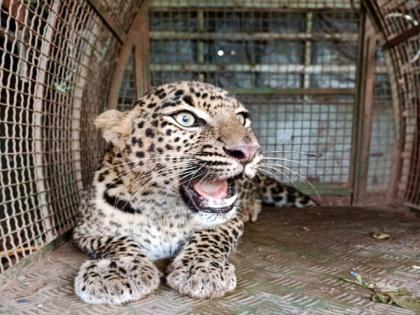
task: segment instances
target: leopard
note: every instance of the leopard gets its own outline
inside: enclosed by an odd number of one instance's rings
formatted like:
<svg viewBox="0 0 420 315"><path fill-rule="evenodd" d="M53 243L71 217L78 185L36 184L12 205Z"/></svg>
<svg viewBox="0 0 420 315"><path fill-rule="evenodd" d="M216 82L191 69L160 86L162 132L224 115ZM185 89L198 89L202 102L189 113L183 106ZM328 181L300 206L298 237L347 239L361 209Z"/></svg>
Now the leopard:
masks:
<svg viewBox="0 0 420 315"><path fill-rule="evenodd" d="M153 88L135 102L131 110L122 112L115 109L107 110L96 118L95 123L107 144L103 159L94 175L91 187L82 197L78 220L73 231L73 242L90 258L81 265L74 282L75 293L87 304L122 304L138 300L155 291L162 281L181 294L200 299L221 297L235 289L237 281L234 266L230 260L238 245L247 221L256 221L264 203L280 206L304 207L314 205L314 199L268 177L256 176L263 154L261 147L251 127L250 113L237 98L224 89L200 81L180 81ZM158 261L169 260L167 267L162 270L156 266Z"/></svg>

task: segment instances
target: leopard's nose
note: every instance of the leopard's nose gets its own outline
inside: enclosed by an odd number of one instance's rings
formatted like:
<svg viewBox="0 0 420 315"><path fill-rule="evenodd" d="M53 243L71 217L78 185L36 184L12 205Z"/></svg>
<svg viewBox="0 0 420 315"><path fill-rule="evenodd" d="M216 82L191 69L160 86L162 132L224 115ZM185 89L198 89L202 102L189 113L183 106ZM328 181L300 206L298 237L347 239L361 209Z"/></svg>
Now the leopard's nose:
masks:
<svg viewBox="0 0 420 315"><path fill-rule="evenodd" d="M260 145L256 144L251 144L247 145L242 145L226 148L228 147L224 147L224 152L225 150L226 154L234 158L240 162L242 163L246 163L250 162L261 149Z"/></svg>

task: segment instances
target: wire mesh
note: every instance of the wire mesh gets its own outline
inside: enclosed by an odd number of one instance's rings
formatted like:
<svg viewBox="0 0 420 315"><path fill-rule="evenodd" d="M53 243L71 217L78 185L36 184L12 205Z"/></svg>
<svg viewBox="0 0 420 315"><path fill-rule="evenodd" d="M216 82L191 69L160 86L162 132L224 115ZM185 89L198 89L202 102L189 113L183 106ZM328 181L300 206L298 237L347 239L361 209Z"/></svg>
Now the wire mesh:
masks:
<svg viewBox="0 0 420 315"><path fill-rule="evenodd" d="M419 135L420 125L420 40L420 4L416 1L398 1L382 0L374 3L367 3L370 13L385 37L393 68L393 73L397 98L397 106L399 122L399 159L397 160L399 168L397 194L400 201L408 205L420 209L420 139Z"/></svg>
<svg viewBox="0 0 420 315"><path fill-rule="evenodd" d="M264 148L266 157L282 158L280 163L294 172L289 171L285 168L280 171L284 174L271 170L282 182L299 182L306 178L314 184L321 183L332 183L337 186L349 187L349 169L350 165L354 100L352 96L314 96L310 97L298 96L262 96L240 96L240 100L245 104L250 111L253 124L253 129L256 133L261 144ZM274 159L268 162L272 167L280 161ZM305 154L313 152L318 156Z"/></svg>
<svg viewBox="0 0 420 315"><path fill-rule="evenodd" d="M302 175L290 174L298 183L308 179L318 185L328 184L334 190L325 190L327 194L342 188L350 191L351 170L352 130L357 122L353 121L356 64L358 44L359 1L333 0L261 0L230 1L224 0L202 1L153 1L150 13L151 77L153 85L184 79L204 80L231 90L250 108L254 119L254 127L266 151L272 151L271 156L295 160L299 162L282 162ZM79 191L91 182L92 175L101 156L103 144L92 123L95 116L104 110L120 44L102 16L85 0L46 0L42 1L0 0L0 83L0 118L2 125L0 129L0 272L4 271L72 227L79 199ZM388 49L393 67L392 80L387 77L386 64L379 62L376 80L368 180L368 191L384 192L394 178L391 172L395 159L391 149L397 137L399 154L398 197L407 204L420 207L420 138L418 134L420 119L420 52L420 35L415 33L419 20L419 6L416 1L381 0L376 2L377 21L383 29L385 42L394 42ZM124 33L128 28L140 1L118 1L98 1ZM134 101L134 62L130 57L118 101L120 108L125 109ZM301 152L316 152L320 157L308 156ZM288 176L279 174L283 181L289 181ZM392 83L397 95L390 95ZM399 118L398 125L392 125L395 117ZM313 164L312 169L300 163Z"/></svg>
<svg viewBox="0 0 420 315"><path fill-rule="evenodd" d="M125 111L131 109L135 101L135 90L134 61L134 57L132 53L128 59L126 67L125 67L120 89L118 95L118 101L117 108L122 111Z"/></svg>
<svg viewBox="0 0 420 315"><path fill-rule="evenodd" d="M143 1L144 0L97 0L101 7L104 8L104 13L113 19L117 24L118 29L120 29L123 33L127 32L137 12L137 10Z"/></svg>
<svg viewBox="0 0 420 315"><path fill-rule="evenodd" d="M94 117L105 109L107 94L119 45L101 19L86 1L30 1L10 0L0 2L1 23L0 40L0 81L2 86L0 94L0 118L2 126L0 133L1 154L0 191L0 273L31 254L73 226L79 199L79 191L90 182L101 152L102 144L92 124Z"/></svg>
<svg viewBox="0 0 420 315"><path fill-rule="evenodd" d="M245 2L231 9L231 1L205 2L190 7L186 1L174 1L170 3L154 0L150 17L151 61L152 85L158 85L178 77L184 79L200 79L227 88L354 88L357 45L358 17L357 12L347 3L347 10L343 9L346 1L304 1L300 4L281 1ZM266 8L271 3L271 9ZM279 3L285 6L279 8ZM323 11L318 10L323 6Z"/></svg>
<svg viewBox="0 0 420 315"><path fill-rule="evenodd" d="M401 175L400 196L404 198L409 205L413 205L420 208L420 168L419 164L420 158L420 137L419 133L420 123L420 93L419 89L420 83L420 58L418 58L413 61L413 54L416 50L420 57L420 35L418 35L390 50L394 60L400 67L396 73L400 83L399 89L400 103L400 107L402 118L401 127L404 133L402 152L402 164Z"/></svg>
<svg viewBox="0 0 420 315"><path fill-rule="evenodd" d="M273 157L284 158L283 165L294 171L283 170L284 175L277 174L283 182L303 182L307 179L316 184L331 184L331 187L350 188L350 163L353 121L354 98L359 22L358 2L338 1L245 1L240 4L229 1L202 1L198 4L185 1L154 1L150 12L151 80L154 86L176 80L190 79L201 80L229 89L252 111L253 126L266 152ZM322 158L314 159L295 152L317 152ZM288 160L296 160L314 166L308 167ZM272 160L273 165L280 160Z"/></svg>
<svg viewBox="0 0 420 315"><path fill-rule="evenodd" d="M420 6L417 0L380 0L375 2L379 9L377 12L382 22L381 25L382 26L381 30L388 39L392 38L394 36L402 34L407 32L414 26L418 25L420 18Z"/></svg>
<svg viewBox="0 0 420 315"><path fill-rule="evenodd" d="M395 156L394 155L396 148L396 129L392 95L389 75L386 68L384 52L381 48L378 48L376 54L376 69L374 95L372 109L371 141L369 149L369 160L367 190L369 192L378 192L387 193L391 185L392 174L392 168Z"/></svg>

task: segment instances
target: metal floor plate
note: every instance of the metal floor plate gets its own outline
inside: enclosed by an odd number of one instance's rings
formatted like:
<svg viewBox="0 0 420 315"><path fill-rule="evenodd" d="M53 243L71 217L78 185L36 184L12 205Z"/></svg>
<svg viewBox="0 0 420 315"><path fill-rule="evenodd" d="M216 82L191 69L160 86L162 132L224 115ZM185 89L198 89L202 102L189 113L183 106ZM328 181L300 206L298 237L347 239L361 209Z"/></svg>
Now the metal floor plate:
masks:
<svg viewBox="0 0 420 315"><path fill-rule="evenodd" d="M370 302L368 290L343 281L340 277L347 276L352 269L370 280L382 282L405 288L420 296L420 264L420 220L414 217L359 208L313 208L301 210L294 209L264 210L257 224L248 224L238 252L234 256L232 260L237 269L238 284L237 289L223 298L212 300L195 300L178 294L163 284L158 291L142 300L121 306L83 304L73 293L73 281L79 266L87 258L70 243L66 243L46 257L24 268L17 278L2 285L0 297L0 313L5 314L166 314L396 314L415 314L402 308ZM379 241L369 235L378 230L389 232L392 236L391 240Z"/></svg>

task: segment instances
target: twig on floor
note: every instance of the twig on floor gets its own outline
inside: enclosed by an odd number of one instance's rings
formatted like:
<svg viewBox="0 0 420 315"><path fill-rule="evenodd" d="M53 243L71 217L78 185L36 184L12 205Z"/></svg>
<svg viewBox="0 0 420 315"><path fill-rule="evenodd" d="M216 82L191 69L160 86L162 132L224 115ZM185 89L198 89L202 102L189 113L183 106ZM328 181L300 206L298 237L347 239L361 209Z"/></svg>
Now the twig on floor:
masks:
<svg viewBox="0 0 420 315"><path fill-rule="evenodd" d="M342 280L368 289L373 292L371 298L373 302L392 305L411 310L416 311L420 311L420 298L413 296L413 294L407 290L402 288L386 288L376 283L369 282L364 280L362 276L356 272L352 271L351 274L354 279L343 277Z"/></svg>

